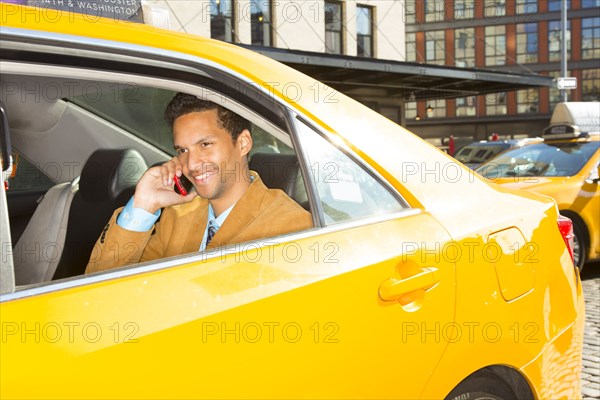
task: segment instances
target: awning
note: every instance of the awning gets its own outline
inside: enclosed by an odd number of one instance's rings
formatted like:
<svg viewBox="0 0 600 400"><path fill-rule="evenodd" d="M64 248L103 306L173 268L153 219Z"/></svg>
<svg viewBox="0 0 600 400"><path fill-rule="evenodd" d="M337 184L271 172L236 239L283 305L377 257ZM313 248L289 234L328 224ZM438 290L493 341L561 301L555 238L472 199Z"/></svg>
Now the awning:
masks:
<svg viewBox="0 0 600 400"><path fill-rule="evenodd" d="M520 74L509 72L414 63L364 58L258 46L240 45L288 65L352 97L371 97L400 98L406 101L452 98L462 97L540 87L554 87L553 77L530 74Z"/></svg>

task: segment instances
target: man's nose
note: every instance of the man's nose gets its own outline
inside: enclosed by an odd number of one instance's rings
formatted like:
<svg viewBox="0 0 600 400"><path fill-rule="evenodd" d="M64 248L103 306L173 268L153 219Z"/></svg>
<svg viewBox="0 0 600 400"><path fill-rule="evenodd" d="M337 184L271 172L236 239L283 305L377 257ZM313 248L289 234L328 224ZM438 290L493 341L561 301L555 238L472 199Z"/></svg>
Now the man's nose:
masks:
<svg viewBox="0 0 600 400"><path fill-rule="evenodd" d="M187 162L187 166L189 171L196 171L200 172L205 161L200 152L193 150L189 150L188 155Z"/></svg>

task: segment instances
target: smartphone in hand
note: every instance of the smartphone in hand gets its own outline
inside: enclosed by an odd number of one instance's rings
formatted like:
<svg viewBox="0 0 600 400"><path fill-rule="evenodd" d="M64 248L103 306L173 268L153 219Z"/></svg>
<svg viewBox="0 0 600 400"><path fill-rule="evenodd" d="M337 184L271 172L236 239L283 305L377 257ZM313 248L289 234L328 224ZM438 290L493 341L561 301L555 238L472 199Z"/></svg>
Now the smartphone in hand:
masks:
<svg viewBox="0 0 600 400"><path fill-rule="evenodd" d="M186 196L193 188L193 184L183 175L180 177L174 176L174 190L179 194L183 196Z"/></svg>

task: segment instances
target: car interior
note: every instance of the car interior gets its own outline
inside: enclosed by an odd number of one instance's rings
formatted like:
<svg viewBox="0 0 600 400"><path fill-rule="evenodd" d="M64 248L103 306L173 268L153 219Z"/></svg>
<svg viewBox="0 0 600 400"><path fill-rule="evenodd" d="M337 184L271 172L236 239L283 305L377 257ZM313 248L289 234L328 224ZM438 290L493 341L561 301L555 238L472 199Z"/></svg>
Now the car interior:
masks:
<svg viewBox="0 0 600 400"><path fill-rule="evenodd" d="M139 86L128 81L75 79L70 76L43 76L39 74L7 73L2 72L0 83L4 89L2 97L9 123L15 173L8 183L7 200L16 286L22 287L83 274L95 244L115 209L124 205L133 194L137 181L150 166L163 163L174 155L170 130L163 118L163 110L177 91L159 87ZM305 208L310 208L297 157L289 135L230 101L227 106L242 114L253 123L254 145L250 160L250 168L257 171L267 186L283 190Z"/></svg>

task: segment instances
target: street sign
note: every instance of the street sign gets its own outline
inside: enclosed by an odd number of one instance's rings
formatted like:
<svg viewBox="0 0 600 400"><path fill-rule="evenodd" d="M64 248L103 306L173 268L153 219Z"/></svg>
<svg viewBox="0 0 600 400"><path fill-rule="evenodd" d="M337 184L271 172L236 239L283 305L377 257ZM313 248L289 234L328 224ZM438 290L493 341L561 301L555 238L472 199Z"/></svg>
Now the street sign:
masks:
<svg viewBox="0 0 600 400"><path fill-rule="evenodd" d="M557 88L562 90L563 89L567 90L576 89L577 87L577 78L575 77L557 77L556 80Z"/></svg>

